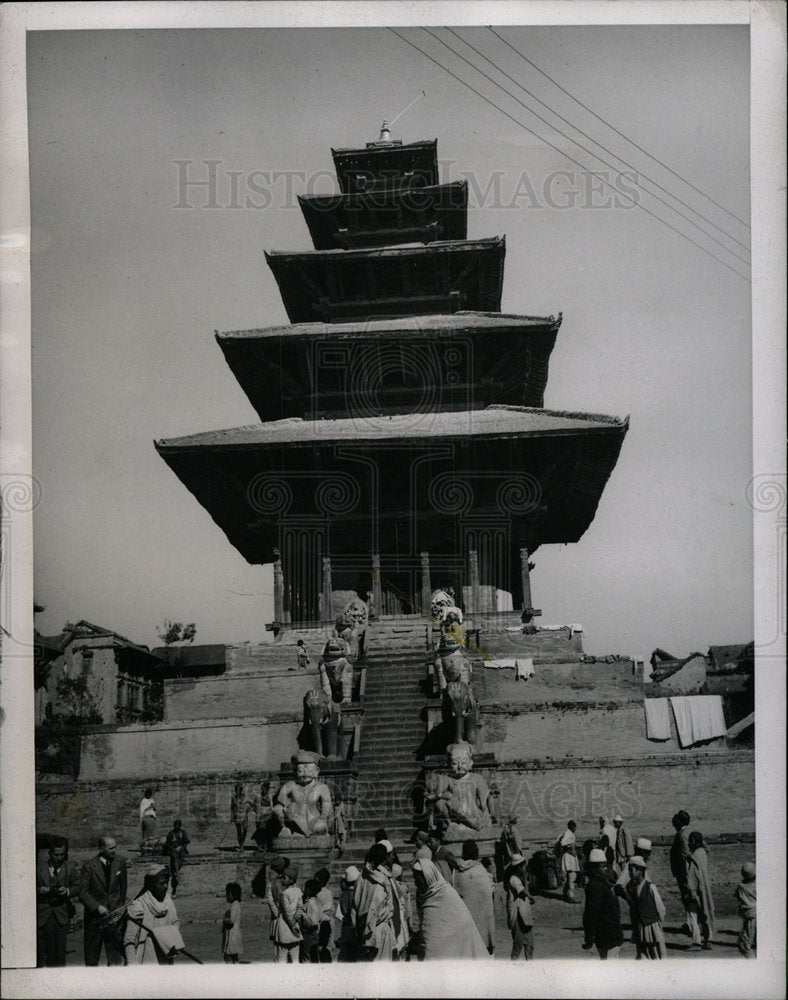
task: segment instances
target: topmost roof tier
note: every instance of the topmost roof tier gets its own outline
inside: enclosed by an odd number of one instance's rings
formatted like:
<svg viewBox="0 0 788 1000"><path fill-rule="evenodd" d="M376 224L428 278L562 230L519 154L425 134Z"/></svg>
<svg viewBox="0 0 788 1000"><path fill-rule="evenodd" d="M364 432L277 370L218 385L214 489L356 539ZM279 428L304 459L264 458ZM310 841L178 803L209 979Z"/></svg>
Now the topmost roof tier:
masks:
<svg viewBox="0 0 788 1000"><path fill-rule="evenodd" d="M425 187L438 185L437 139L403 144L400 140L383 139L368 143L362 148L331 149L341 191L345 193L361 193L396 188ZM385 128L381 135L387 134Z"/></svg>

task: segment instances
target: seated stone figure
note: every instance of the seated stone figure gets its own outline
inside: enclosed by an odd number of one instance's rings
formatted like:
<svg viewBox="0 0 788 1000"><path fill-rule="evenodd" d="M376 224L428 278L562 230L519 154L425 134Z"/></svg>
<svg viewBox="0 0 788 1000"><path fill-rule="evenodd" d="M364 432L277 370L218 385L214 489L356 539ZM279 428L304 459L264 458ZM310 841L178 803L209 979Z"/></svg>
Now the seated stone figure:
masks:
<svg viewBox="0 0 788 1000"><path fill-rule="evenodd" d="M482 831L491 826L491 817L489 805L489 791L487 783L481 775L472 773L473 762L471 746L466 742L458 742L449 746L447 754L449 769L449 774L437 773L432 791L426 797L432 802L434 813L434 823L447 823L446 840L466 839L470 831Z"/></svg>
<svg viewBox="0 0 788 1000"><path fill-rule="evenodd" d="M330 832L333 816L332 796L329 787L319 780L319 754L301 750L291 758L296 776L281 786L273 810L272 821L279 826L278 836L300 835L307 837L313 835L325 835Z"/></svg>
<svg viewBox="0 0 788 1000"><path fill-rule="evenodd" d="M455 604L454 598L445 591L438 589L432 592L431 597L431 615L434 621L438 623L443 621L445 609L452 608Z"/></svg>
<svg viewBox="0 0 788 1000"><path fill-rule="evenodd" d="M348 646L343 638L332 638L327 641L318 664L321 688L331 699L333 703L338 704L352 701L353 675L353 668L348 655Z"/></svg>

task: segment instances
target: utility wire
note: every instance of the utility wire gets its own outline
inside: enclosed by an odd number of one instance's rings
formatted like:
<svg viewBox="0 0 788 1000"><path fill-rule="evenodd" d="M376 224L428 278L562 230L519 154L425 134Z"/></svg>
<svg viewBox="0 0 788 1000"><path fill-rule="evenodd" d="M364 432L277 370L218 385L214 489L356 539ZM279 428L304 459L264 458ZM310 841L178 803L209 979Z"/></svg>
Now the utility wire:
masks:
<svg viewBox="0 0 788 1000"><path fill-rule="evenodd" d="M526 62L573 100L597 119L644 154L659 164L665 169L732 218L750 230L750 225L730 211L706 193L697 187L658 158L640 146L578 99L534 63L489 25L488 30L511 49Z"/></svg>
<svg viewBox="0 0 788 1000"><path fill-rule="evenodd" d="M614 170L618 169L615 164L601 156L557 128L546 119L528 106L508 90L497 82L483 70L476 66L469 60L454 49L433 32L424 27L423 30L445 47L453 54L462 60L473 69L480 74L510 97L526 110L547 126L588 154ZM691 225L695 226L701 232L723 249L725 252L729 253L747 266L749 266L749 261L725 245L714 235L672 205L659 195L643 189L644 193L649 195L654 198L669 209L677 214ZM596 142L589 136L587 136L591 142ZM743 244L740 244L746 251L747 247ZM629 166L638 173L630 164L625 164ZM567 122L570 126L574 128L571 122ZM552 109L545 105L551 113ZM557 117L561 118L557 113L553 112ZM614 157L617 154L611 153ZM597 146L602 144L595 143ZM585 132L580 134L586 135ZM578 128L577 131L582 131ZM563 121L567 120L562 118Z"/></svg>
<svg viewBox="0 0 788 1000"><path fill-rule="evenodd" d="M633 165L587 133L578 126L567 119L549 105L540 99L517 80L500 67L495 61L491 59L451 28L446 25L446 30L450 32L454 36L502 74L532 98L567 125L620 161L627 167L635 172L639 178L643 178L693 213L740 247L748 253L750 253L750 249L748 245L740 241L717 224L712 220L702 214L658 182L642 171L640 171ZM668 204L651 192L646 192L666 204ZM710 238L715 239L712 234L706 233ZM433 32L428 32L432 35L440 40ZM667 206L676 212L672 205ZM702 227L698 226L698 228L705 232ZM718 245L723 246L722 242ZM455 52L461 58L460 54ZM692 225L698 225L693 222ZM480 72L477 67L473 66ZM738 259L743 260L740 256Z"/></svg>
<svg viewBox="0 0 788 1000"><path fill-rule="evenodd" d="M567 159L599 180L605 185L615 191L620 196L624 195L600 175L595 173L564 151L534 131L477 90L456 74L393 28L389 27L390 31L446 72L453 78L526 131ZM721 264L730 271L749 283L750 279L722 260L709 250L646 207L633 199L629 199L633 204L676 233Z"/></svg>

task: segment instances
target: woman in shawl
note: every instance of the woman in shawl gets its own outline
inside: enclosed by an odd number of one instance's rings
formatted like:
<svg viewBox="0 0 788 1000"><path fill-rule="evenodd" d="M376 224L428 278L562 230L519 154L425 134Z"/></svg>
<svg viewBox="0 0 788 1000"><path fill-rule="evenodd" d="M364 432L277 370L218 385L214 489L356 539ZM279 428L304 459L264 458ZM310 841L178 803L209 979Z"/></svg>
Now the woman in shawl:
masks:
<svg viewBox="0 0 788 1000"><path fill-rule="evenodd" d="M701 832L694 831L689 834L690 855L687 866L687 910L692 940L689 950L711 950L714 933L715 913L708 868L708 852Z"/></svg>
<svg viewBox="0 0 788 1000"><path fill-rule="evenodd" d="M356 916L356 934L359 946L360 961L392 960L395 943L394 922L395 901L390 882L390 873L384 868L389 853L382 844L375 844L367 853L364 869L356 884L353 903Z"/></svg>
<svg viewBox="0 0 788 1000"><path fill-rule="evenodd" d="M665 915L665 906L656 887L646 876L646 864L642 857L634 856L629 860L628 867L630 879L626 887L626 894L629 906L637 959L663 959L666 955L665 941L662 923Z"/></svg>
<svg viewBox="0 0 788 1000"><path fill-rule="evenodd" d="M490 955L494 954L495 923L493 901L493 884L491 876L479 860L478 844L473 840L466 840L462 847L462 859L458 860L455 874L454 887L470 912Z"/></svg>
<svg viewBox="0 0 788 1000"><path fill-rule="evenodd" d="M414 877L421 901L420 906L422 945L425 959L476 959L489 957L483 940L467 907L454 888L447 883L437 865L426 859L421 859L413 864Z"/></svg>

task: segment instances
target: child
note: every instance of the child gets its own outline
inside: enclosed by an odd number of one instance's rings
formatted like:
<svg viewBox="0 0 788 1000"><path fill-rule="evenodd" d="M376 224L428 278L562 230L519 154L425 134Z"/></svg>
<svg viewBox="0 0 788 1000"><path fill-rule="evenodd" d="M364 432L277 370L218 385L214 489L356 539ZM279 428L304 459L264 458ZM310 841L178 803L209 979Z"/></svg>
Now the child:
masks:
<svg viewBox="0 0 788 1000"><path fill-rule="evenodd" d="M651 882L646 873L646 864L642 857L634 856L628 861L629 881L626 888L627 897L630 907L630 915L633 931L633 940L636 945L636 959L660 960L666 958L666 948L663 927L665 908L656 886Z"/></svg>
<svg viewBox="0 0 788 1000"><path fill-rule="evenodd" d="M756 867L754 862L748 862L743 865L741 870L742 880L738 885L734 894L739 904L739 913L743 920L742 929L738 937L738 947L741 954L747 958L752 958L757 945L756 938Z"/></svg>
<svg viewBox="0 0 788 1000"><path fill-rule="evenodd" d="M310 658L308 649L302 639L297 640L297 646L296 650L298 666L303 669L307 669L310 664Z"/></svg>
<svg viewBox="0 0 788 1000"><path fill-rule="evenodd" d="M226 885L225 892L225 898L230 907L225 913L222 925L222 948L225 963L231 964L237 963L243 950L241 928L241 908L240 903L242 892L239 884L231 882Z"/></svg>

